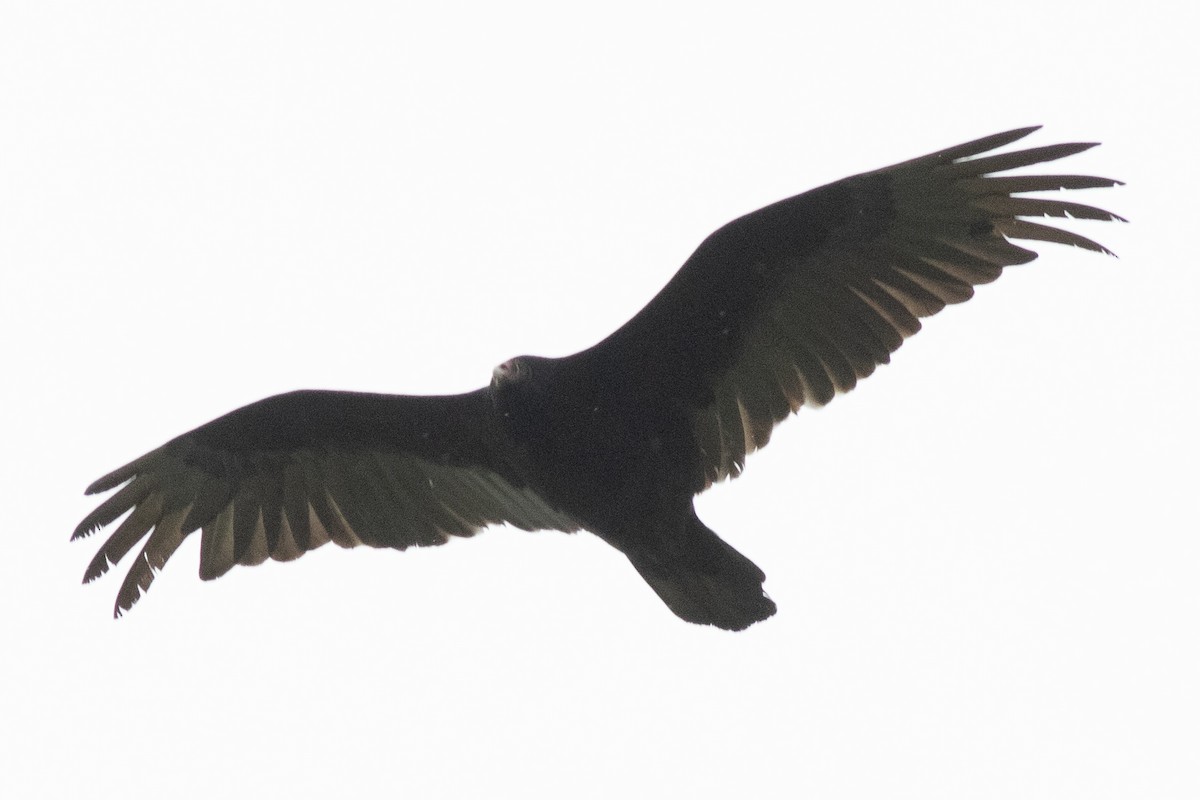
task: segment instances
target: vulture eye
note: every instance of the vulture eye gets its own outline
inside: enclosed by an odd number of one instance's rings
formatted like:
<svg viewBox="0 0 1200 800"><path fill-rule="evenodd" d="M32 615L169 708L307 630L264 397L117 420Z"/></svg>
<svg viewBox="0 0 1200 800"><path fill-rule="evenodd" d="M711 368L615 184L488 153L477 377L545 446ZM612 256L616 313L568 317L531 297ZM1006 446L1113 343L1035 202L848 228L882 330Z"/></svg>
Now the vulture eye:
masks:
<svg viewBox="0 0 1200 800"><path fill-rule="evenodd" d="M522 361L518 358L514 358L504 361L493 369L493 382L500 383L510 382L519 378L524 374L526 370Z"/></svg>

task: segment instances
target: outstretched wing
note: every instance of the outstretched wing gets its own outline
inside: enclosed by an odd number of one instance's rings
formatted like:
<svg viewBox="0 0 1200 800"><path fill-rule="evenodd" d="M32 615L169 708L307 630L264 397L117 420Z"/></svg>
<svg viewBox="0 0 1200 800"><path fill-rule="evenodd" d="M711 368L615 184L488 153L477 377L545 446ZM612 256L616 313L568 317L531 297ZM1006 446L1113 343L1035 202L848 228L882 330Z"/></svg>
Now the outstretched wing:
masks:
<svg viewBox="0 0 1200 800"><path fill-rule="evenodd" d="M1111 187L1120 181L1076 175L993 176L1000 172L1058 159L1086 150L1094 144L1063 144L983 156L1036 130L1032 127L994 135L873 172L850 177L766 207L727 224L706 239L659 294L629 322L601 343L572 357L577 368L606 381L622 381L660 402L667 397L693 415L693 429L703 456L703 485L740 473L746 454L766 444L774 426L803 405L823 405L867 376L921 326L918 319L970 298L976 285L996 280L1005 266L1032 261L1037 254L1012 243L1011 239L1042 240L1108 253L1100 244L1073 233L1020 218L1045 216L1120 221L1117 215L1082 204L1016 195L1049 190Z"/></svg>
<svg viewBox="0 0 1200 800"><path fill-rule="evenodd" d="M124 486L79 523L72 538L85 537L130 511L87 568L84 582L98 578L148 536L119 590L114 614L130 609L186 537L201 530L201 578L219 578L236 564L255 565L269 558L287 562L332 540L343 547L362 546L401 548L442 544L451 536L469 536L491 523L507 522L524 529L578 530L572 518L551 507L523 482L491 425L491 406L486 390L461 395L425 397L305 390L271 397L236 410L177 438L96 481L86 491L91 494Z"/></svg>

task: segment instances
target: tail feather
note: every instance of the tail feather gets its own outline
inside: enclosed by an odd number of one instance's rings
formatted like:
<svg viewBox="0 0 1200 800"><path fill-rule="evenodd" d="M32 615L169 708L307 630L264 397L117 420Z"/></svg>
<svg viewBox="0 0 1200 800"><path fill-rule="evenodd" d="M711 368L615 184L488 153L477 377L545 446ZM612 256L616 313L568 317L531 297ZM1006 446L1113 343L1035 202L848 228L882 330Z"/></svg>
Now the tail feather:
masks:
<svg viewBox="0 0 1200 800"><path fill-rule="evenodd" d="M689 622L712 625L727 630L742 630L775 614L776 606L761 587L766 576L756 565L717 536L692 514L682 537L656 538L640 541L638 549L625 552L641 576L676 615Z"/></svg>

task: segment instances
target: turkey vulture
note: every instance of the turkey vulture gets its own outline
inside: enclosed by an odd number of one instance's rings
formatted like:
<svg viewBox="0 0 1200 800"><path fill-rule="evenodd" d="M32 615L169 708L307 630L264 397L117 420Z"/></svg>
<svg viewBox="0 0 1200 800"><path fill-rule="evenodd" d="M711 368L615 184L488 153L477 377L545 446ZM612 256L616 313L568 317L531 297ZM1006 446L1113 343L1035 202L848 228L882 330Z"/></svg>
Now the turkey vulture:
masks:
<svg viewBox="0 0 1200 800"><path fill-rule="evenodd" d="M1112 187L1120 181L1077 175L994 175L1080 153L1095 144L1071 143L989 154L1035 131L1032 127L1001 133L814 189L734 220L705 239L668 284L631 320L597 345L565 358L517 357L496 366L487 388L450 396L409 396L330 391L296 391L259 400L182 435L92 483L89 494L121 488L79 523L72 538L85 537L128 513L85 570L84 582L98 578L149 535L117 594L115 616L131 608L186 537L201 530L199 577L213 579L237 566L291 560L326 543L397 548L437 545L502 522L527 530L590 531L620 551L672 611L685 620L737 631L774 614L776 606L763 590L764 573L697 519L692 498L717 481L739 475L747 455L767 443L774 426L804 405L820 406L855 387L920 327L919 319L972 297L974 286L997 279L1005 266L1032 261L1037 255L1011 240L1043 240L1112 254L1084 236L1021 218L1049 216L1112 221L1118 215L1074 202L1020 196L1035 191Z"/></svg>

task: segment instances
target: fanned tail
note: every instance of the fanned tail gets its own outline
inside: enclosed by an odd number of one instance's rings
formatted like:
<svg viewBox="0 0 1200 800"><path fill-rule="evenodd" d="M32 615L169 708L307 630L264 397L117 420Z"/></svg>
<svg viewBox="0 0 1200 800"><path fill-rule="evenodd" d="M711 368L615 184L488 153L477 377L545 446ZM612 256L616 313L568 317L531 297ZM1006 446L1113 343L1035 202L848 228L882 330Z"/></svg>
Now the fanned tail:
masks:
<svg viewBox="0 0 1200 800"><path fill-rule="evenodd" d="M637 550L625 553L641 576L676 615L689 622L711 625L728 630L742 630L775 614L776 606L763 590L764 573L752 562L708 529L693 513L685 527L683 537L650 537L640 542Z"/></svg>

